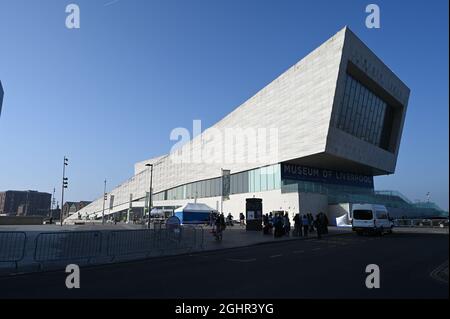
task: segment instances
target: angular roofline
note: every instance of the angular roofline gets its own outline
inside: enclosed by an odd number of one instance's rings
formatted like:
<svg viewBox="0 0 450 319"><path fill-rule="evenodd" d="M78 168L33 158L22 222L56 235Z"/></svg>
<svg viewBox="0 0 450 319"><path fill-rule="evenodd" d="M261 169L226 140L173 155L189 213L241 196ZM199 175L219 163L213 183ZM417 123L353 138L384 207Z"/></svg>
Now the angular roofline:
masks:
<svg viewBox="0 0 450 319"><path fill-rule="evenodd" d="M346 26L342 29L345 30L345 37L346 37L348 33L349 33L359 40L369 52L373 54L379 62L387 68L396 78L400 83L402 83L409 92L411 91L410 87L403 81L400 78L380 57L359 37L356 33L352 31L350 27Z"/></svg>

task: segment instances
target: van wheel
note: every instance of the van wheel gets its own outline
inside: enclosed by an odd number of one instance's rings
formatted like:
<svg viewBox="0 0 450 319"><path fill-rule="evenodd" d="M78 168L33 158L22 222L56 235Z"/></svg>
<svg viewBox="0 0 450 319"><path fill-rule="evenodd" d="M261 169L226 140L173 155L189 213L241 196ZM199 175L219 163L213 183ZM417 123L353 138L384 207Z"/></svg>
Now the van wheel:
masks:
<svg viewBox="0 0 450 319"><path fill-rule="evenodd" d="M362 236L364 234L362 233L364 232L358 231L356 232L358 236Z"/></svg>
<svg viewBox="0 0 450 319"><path fill-rule="evenodd" d="M382 226L379 231L379 235L382 236L383 236L385 232L384 233L384 229Z"/></svg>

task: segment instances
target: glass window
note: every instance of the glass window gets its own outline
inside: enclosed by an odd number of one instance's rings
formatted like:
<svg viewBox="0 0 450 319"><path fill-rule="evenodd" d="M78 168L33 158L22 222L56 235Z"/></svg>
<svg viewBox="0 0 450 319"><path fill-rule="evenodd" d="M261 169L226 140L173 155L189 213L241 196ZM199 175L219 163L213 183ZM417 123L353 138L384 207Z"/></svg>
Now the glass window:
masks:
<svg viewBox="0 0 450 319"><path fill-rule="evenodd" d="M193 189L192 185L193 187L192 183L189 183L187 186L187 197L190 198L194 198L193 192L192 189Z"/></svg>
<svg viewBox="0 0 450 319"><path fill-rule="evenodd" d="M361 86L357 85L355 87L355 97L353 101L353 105L351 109L352 111L350 115L350 117L349 130L350 134L354 134L356 118L356 112L358 111L359 97L359 93L361 89Z"/></svg>
<svg viewBox="0 0 450 319"><path fill-rule="evenodd" d="M260 171L261 177L261 191L266 191L267 189L267 167L262 167Z"/></svg>
<svg viewBox="0 0 450 319"><path fill-rule="evenodd" d="M274 189L280 189L281 187L281 173L280 164L278 164L274 166Z"/></svg>
<svg viewBox="0 0 450 319"><path fill-rule="evenodd" d="M250 170L249 173L249 192L254 192L255 190L255 172L254 170Z"/></svg>
<svg viewBox="0 0 450 319"><path fill-rule="evenodd" d="M367 139L366 135L367 131L368 111L369 110L367 101L368 101L369 92L365 87L364 89L364 94L362 106L361 117L361 124L359 128L358 134L362 139L366 141Z"/></svg>
<svg viewBox="0 0 450 319"><path fill-rule="evenodd" d="M216 177L213 181L213 185L214 185L213 187L214 191L213 196L219 196L220 194L220 182Z"/></svg>
<svg viewBox="0 0 450 319"><path fill-rule="evenodd" d="M205 183L205 197L211 197L211 180L206 180Z"/></svg>
<svg viewBox="0 0 450 319"><path fill-rule="evenodd" d="M336 127L363 140L379 146L384 123L386 110L389 106L364 85L347 74L345 85L343 100L338 110L337 120L333 122Z"/></svg>
<svg viewBox="0 0 450 319"><path fill-rule="evenodd" d="M205 197L206 191L206 185L205 181L200 181L200 196L198 197L203 197L201 198Z"/></svg>
<svg viewBox="0 0 450 319"><path fill-rule="evenodd" d="M242 173L238 173L237 175L236 173L236 188L235 190L237 194L243 193L242 192L242 188L243 190L242 183Z"/></svg>
<svg viewBox="0 0 450 319"><path fill-rule="evenodd" d="M376 211L376 215L378 219L388 219L388 217L387 212L381 211Z"/></svg>
<svg viewBox="0 0 450 319"><path fill-rule="evenodd" d="M273 190L274 188L274 166L271 166L267 167L267 190Z"/></svg>
<svg viewBox="0 0 450 319"><path fill-rule="evenodd" d="M349 99L348 104L344 109L345 111L343 115L344 126L344 130L348 132L349 131L350 115L352 112L352 106L354 102L355 90L355 83L350 77L351 84L350 95Z"/></svg>
<svg viewBox="0 0 450 319"><path fill-rule="evenodd" d="M232 174L230 177L230 193L232 194L236 194L237 184L237 179L236 174Z"/></svg>
<svg viewBox="0 0 450 319"><path fill-rule="evenodd" d="M246 171L242 173L242 193L248 193L249 191L249 171Z"/></svg>
<svg viewBox="0 0 450 319"><path fill-rule="evenodd" d="M254 171L255 175L255 187L254 192L260 192L261 190L261 180L260 169L257 169Z"/></svg>
<svg viewBox="0 0 450 319"><path fill-rule="evenodd" d="M199 197L199 193L198 184L199 184L198 182L194 182L192 185L192 189L193 193L192 194L194 199Z"/></svg>
<svg viewBox="0 0 450 319"><path fill-rule="evenodd" d="M354 210L353 213L353 219L360 220L372 220L373 218L373 214L371 210Z"/></svg>

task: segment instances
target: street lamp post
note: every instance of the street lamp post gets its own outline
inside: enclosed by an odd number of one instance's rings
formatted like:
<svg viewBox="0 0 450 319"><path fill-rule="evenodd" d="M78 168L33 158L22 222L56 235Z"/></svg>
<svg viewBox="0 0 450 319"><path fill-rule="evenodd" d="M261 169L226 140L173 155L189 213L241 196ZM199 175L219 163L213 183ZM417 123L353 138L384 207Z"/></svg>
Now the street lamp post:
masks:
<svg viewBox="0 0 450 319"><path fill-rule="evenodd" d="M68 164L68 159L64 155L63 170L62 189L61 198L61 206L62 204L60 211L60 224L62 227L63 223L63 215L64 191L67 187L68 183L68 178L65 177L65 168Z"/></svg>
<svg viewBox="0 0 450 319"><path fill-rule="evenodd" d="M104 200L103 200L102 217L102 223L103 225L105 221L104 220L105 203L107 198L106 189L106 182L107 182L105 178L104 183L104 189L103 196Z"/></svg>
<svg viewBox="0 0 450 319"><path fill-rule="evenodd" d="M55 189L54 187L51 200L50 205L50 209L49 216L51 220L53 217L53 212L55 200Z"/></svg>
<svg viewBox="0 0 450 319"><path fill-rule="evenodd" d="M150 229L151 223L150 224L151 218L150 220L151 215L152 203L152 186L153 168L153 164L147 164L144 166L150 167L150 174L151 172L150 178L149 195L149 199L148 216L148 229Z"/></svg>

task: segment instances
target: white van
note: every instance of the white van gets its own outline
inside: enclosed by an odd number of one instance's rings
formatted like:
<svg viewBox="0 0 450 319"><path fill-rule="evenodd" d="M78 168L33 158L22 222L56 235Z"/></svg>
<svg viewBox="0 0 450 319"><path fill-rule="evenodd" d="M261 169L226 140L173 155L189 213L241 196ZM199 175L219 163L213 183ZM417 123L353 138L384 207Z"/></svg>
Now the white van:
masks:
<svg viewBox="0 0 450 319"><path fill-rule="evenodd" d="M385 206L381 205L367 204L352 204L352 230L356 232L359 236L365 233L378 233L376 234L392 233L393 223Z"/></svg>

